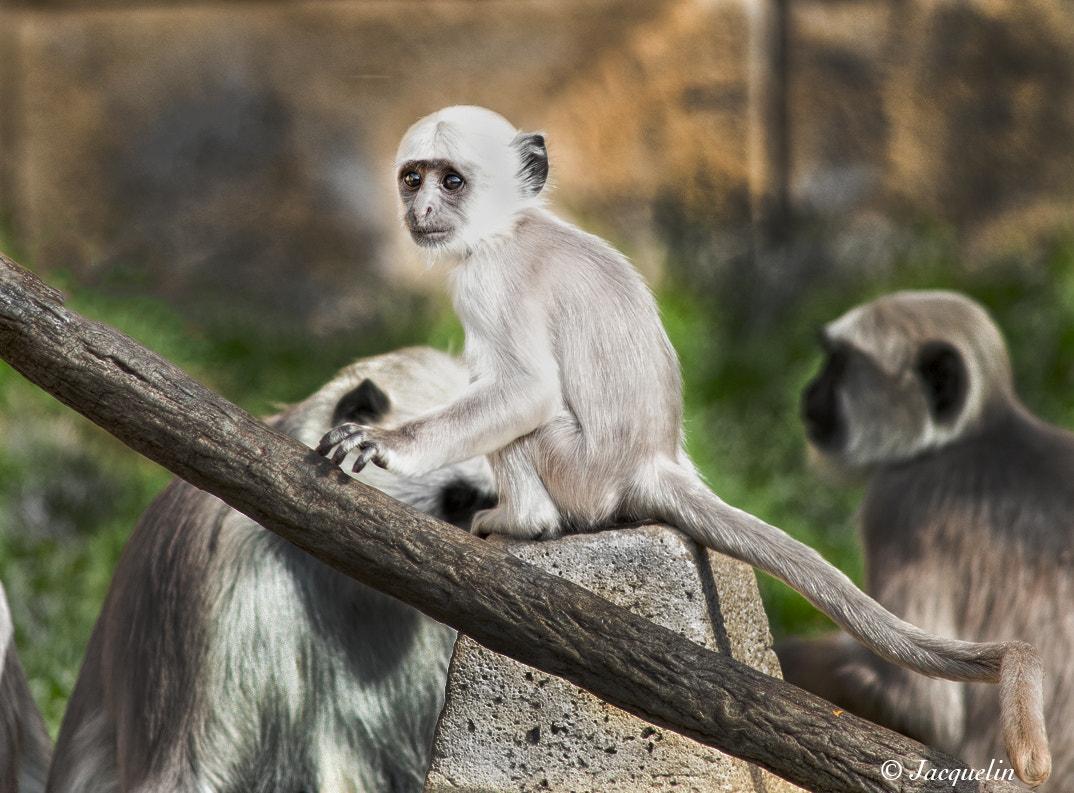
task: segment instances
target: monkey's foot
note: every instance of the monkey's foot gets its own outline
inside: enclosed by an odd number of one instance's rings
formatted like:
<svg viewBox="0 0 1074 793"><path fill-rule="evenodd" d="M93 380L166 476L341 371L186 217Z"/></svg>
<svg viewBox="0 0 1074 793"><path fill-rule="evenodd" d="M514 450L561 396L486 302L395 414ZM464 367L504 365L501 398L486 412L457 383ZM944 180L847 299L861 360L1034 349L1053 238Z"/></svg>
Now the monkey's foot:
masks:
<svg viewBox="0 0 1074 793"><path fill-rule="evenodd" d="M560 520L557 512L550 520L535 521L533 515L521 516L516 512L502 507L479 511L474 517L471 524L471 532L477 536L484 537L494 534L500 534L527 540L544 539L552 539L560 535Z"/></svg>

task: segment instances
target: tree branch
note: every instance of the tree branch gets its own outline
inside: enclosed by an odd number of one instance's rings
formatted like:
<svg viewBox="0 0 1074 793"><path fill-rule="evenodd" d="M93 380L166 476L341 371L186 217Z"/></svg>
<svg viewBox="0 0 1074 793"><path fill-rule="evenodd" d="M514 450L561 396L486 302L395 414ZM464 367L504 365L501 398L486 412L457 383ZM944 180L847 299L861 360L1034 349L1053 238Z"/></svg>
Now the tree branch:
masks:
<svg viewBox="0 0 1074 793"><path fill-rule="evenodd" d="M305 446L258 421L127 336L67 309L57 292L0 253L0 356L28 379L145 456L224 501L341 572L396 597L468 635L490 649L570 681L630 713L765 768L813 791L1016 791L1016 786L996 781L950 780L974 772L959 760L843 712L824 701L725 656L716 654L562 579L521 562L503 550L405 506L353 480ZM897 781L884 778L884 761L899 762L906 771ZM942 779L909 779L921 763Z"/></svg>

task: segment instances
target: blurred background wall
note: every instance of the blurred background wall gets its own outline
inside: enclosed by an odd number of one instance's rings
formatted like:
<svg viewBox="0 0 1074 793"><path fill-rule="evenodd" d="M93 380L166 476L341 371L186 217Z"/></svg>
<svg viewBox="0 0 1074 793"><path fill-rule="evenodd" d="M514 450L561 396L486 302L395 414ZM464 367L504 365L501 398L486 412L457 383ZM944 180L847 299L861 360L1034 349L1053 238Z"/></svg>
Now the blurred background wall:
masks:
<svg viewBox="0 0 1074 793"><path fill-rule="evenodd" d="M234 312L320 334L359 329L381 318L383 293L418 268L398 232L390 164L398 138L412 120L449 103L489 105L523 128L543 128L549 135L559 207L630 248L651 275L677 245L688 247L687 266L708 271L744 256L755 264L768 250L821 252L827 266L889 267L906 229L925 220L949 227L968 257L987 257L1004 248L1037 247L1067 228L1074 187L1074 9L1059 0L328 0L228 3L135 0L0 0L0 207L17 243L42 271L64 268L85 283L136 284L196 313ZM801 255L778 260L789 279Z"/></svg>

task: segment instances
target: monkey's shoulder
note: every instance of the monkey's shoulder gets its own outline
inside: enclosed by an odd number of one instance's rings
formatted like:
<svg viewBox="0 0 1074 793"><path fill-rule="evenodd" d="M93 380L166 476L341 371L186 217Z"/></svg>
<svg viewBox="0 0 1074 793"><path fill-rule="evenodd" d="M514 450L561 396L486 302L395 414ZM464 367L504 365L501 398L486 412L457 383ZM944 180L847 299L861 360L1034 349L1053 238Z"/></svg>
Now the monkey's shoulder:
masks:
<svg viewBox="0 0 1074 793"><path fill-rule="evenodd" d="M604 239L562 219L546 209L533 209L520 214L516 229L518 242L524 249L539 252L543 258L558 257L568 260L583 258L613 269L634 268L625 256Z"/></svg>
<svg viewBox="0 0 1074 793"><path fill-rule="evenodd" d="M128 545L124 550L124 556L146 554L161 561L161 575L168 575L173 565L204 569L215 552L223 520L229 509L218 499L178 478L172 480L157 496L135 525ZM149 577L154 577L157 571L148 571Z"/></svg>
<svg viewBox="0 0 1074 793"><path fill-rule="evenodd" d="M559 301L586 303L599 299L603 305L616 305L618 310L635 313L655 309L655 303L643 277L626 256L605 240L557 217L546 209L526 212L519 221L517 237L518 247L528 257L531 268L542 283L553 285Z"/></svg>
<svg viewBox="0 0 1074 793"><path fill-rule="evenodd" d="M1013 414L995 422L986 430L903 463L882 467L873 474L863 507L863 530L903 536L958 530L981 541L1001 536L1042 554L1063 549L1074 527L1074 435L1026 415Z"/></svg>

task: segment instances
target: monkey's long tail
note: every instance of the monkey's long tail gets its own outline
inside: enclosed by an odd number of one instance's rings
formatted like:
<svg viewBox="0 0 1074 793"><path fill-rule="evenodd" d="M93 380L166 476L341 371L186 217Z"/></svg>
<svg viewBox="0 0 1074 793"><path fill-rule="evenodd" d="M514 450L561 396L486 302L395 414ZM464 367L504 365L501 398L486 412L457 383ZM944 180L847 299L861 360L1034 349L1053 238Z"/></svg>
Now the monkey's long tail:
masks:
<svg viewBox="0 0 1074 793"><path fill-rule="evenodd" d="M679 528L702 545L754 566L791 586L848 633L888 661L926 675L958 681L999 683L1003 726L1007 750L1015 772L1027 784L1038 786L1049 776L1051 765L1043 716L1043 668L1037 649L1025 642L976 643L934 636L900 619L856 587L850 579L811 548L761 520L720 500L691 470L676 467L662 476L662 487L651 516Z"/></svg>

